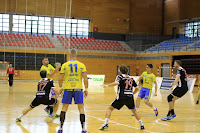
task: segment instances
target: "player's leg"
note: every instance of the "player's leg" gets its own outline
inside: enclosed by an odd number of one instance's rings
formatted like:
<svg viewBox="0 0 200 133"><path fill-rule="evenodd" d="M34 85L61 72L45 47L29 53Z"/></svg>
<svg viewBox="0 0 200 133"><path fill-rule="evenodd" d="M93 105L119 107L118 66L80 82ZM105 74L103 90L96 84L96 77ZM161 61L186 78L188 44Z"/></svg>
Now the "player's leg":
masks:
<svg viewBox="0 0 200 133"><path fill-rule="evenodd" d="M29 106L30 107L25 108L22 112L22 113L18 118L17 116L16 122L21 122L21 118L27 114L27 113L33 109L33 108Z"/></svg>
<svg viewBox="0 0 200 133"><path fill-rule="evenodd" d="M145 129L143 123L139 114L137 110L136 112L136 109L131 109L131 110L135 117L138 121L140 123L141 129L142 130L144 130Z"/></svg>
<svg viewBox="0 0 200 133"><path fill-rule="evenodd" d="M40 101L41 103L41 99L37 97L32 101L32 102L29 107L25 108L22 112L22 113L16 120L16 122L21 122L21 118L25 115L35 107L41 104Z"/></svg>
<svg viewBox="0 0 200 133"><path fill-rule="evenodd" d="M45 111L48 115L53 115L51 114L53 109L53 106L49 106L49 105L48 106L44 108ZM56 95L55 92L51 89L51 94L52 95L51 98L55 98L55 99L58 99L58 96ZM57 101L59 107L59 101ZM59 115L56 115L56 117L59 117ZM51 111L50 110L51 110ZM57 110L56 111L57 111ZM51 112L51 113L50 112Z"/></svg>
<svg viewBox="0 0 200 133"><path fill-rule="evenodd" d="M198 97L196 103L197 104L199 104L200 96L200 87L199 90Z"/></svg>
<svg viewBox="0 0 200 133"><path fill-rule="evenodd" d="M11 88L13 85L13 76L15 75L11 74Z"/></svg>
<svg viewBox="0 0 200 133"><path fill-rule="evenodd" d="M176 117L174 110L174 107L175 101L179 98L176 96L175 97L173 93L174 93L175 92L176 95L176 90L174 92L173 91L172 94L170 94L167 98L169 106L169 108L167 116L162 118L161 120L166 121L167 120L171 120L170 116L171 117L172 115L173 118Z"/></svg>
<svg viewBox="0 0 200 133"><path fill-rule="evenodd" d="M123 101L124 103L128 108L129 109L130 109L132 113L133 113L135 117L138 121L140 124L141 130L144 130L145 129L140 116L138 111L136 111L135 107L134 98L132 97L130 98L129 98Z"/></svg>
<svg viewBox="0 0 200 133"><path fill-rule="evenodd" d="M136 111L139 111L139 109L141 98L142 100L145 96L145 91L143 87L141 88L136 100Z"/></svg>
<svg viewBox="0 0 200 133"><path fill-rule="evenodd" d="M112 103L108 108L106 112L105 118L105 122L104 123L99 129L100 130L104 130L108 128L108 123L111 116L112 111L115 109L116 109L120 110L124 105L119 99L115 99Z"/></svg>
<svg viewBox="0 0 200 133"><path fill-rule="evenodd" d="M69 104L73 103L72 102L72 100L73 92L68 90L65 90L63 95L62 102L63 104L62 109L60 115L60 127L58 131L58 133L62 133L63 131L63 126L64 124L66 111L68 110Z"/></svg>
<svg viewBox="0 0 200 133"><path fill-rule="evenodd" d="M83 91L81 90L77 90L73 92L75 104L77 104L80 115L80 121L82 128L82 133L88 133L86 129L85 122L85 113L84 109L83 96Z"/></svg>
<svg viewBox="0 0 200 133"><path fill-rule="evenodd" d="M158 109L149 101L150 99L152 90L150 89L146 89L144 101L144 103L150 107L154 110L156 116L158 116Z"/></svg>

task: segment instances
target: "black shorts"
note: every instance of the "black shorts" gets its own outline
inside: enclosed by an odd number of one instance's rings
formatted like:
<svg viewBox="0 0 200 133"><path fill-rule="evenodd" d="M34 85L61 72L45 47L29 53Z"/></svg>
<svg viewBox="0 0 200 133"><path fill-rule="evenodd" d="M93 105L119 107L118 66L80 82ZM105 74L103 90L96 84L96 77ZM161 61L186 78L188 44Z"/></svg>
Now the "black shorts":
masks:
<svg viewBox="0 0 200 133"><path fill-rule="evenodd" d="M33 102L29 105L33 108L40 105L40 104L47 105L52 105L56 103L57 103L57 99L53 98L49 99L48 97L42 97L36 96L36 98L32 101Z"/></svg>
<svg viewBox="0 0 200 133"><path fill-rule="evenodd" d="M172 95L176 96L176 97L180 98L186 94L188 90L188 87L187 86L183 86L181 87L177 87L172 91Z"/></svg>
<svg viewBox="0 0 200 133"><path fill-rule="evenodd" d="M135 108L134 99L133 97L127 97L125 98L121 98L117 99L117 98L112 102L111 106L119 110L125 105L130 109L134 109Z"/></svg>

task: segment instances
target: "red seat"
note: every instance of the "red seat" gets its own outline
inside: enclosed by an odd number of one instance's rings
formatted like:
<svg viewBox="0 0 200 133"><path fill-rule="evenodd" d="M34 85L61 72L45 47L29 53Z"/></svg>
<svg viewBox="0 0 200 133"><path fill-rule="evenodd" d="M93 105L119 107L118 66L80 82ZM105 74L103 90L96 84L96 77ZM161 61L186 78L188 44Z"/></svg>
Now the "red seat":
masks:
<svg viewBox="0 0 200 133"><path fill-rule="evenodd" d="M9 45L10 46L12 46L11 42Z"/></svg>

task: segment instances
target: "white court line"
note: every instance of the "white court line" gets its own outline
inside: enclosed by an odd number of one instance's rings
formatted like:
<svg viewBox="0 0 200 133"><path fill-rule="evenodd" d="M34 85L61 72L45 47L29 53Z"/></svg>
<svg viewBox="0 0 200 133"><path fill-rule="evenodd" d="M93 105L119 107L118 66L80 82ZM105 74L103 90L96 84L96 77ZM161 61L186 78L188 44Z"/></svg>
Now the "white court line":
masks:
<svg viewBox="0 0 200 133"><path fill-rule="evenodd" d="M112 121L109 121L109 122L119 125L131 128L135 129L140 130L140 128L135 128L137 127L130 126L123 124ZM97 119L101 121L106 121L104 119L90 115L86 115L86 116L91 117ZM149 131L145 129L144 131L146 132L153 133L155 132ZM78 112L70 111L77 114L78 114Z"/></svg>
<svg viewBox="0 0 200 133"><path fill-rule="evenodd" d="M158 124L165 125L166 126L170 126L170 125L159 122L157 122L161 119L157 119L155 122Z"/></svg>

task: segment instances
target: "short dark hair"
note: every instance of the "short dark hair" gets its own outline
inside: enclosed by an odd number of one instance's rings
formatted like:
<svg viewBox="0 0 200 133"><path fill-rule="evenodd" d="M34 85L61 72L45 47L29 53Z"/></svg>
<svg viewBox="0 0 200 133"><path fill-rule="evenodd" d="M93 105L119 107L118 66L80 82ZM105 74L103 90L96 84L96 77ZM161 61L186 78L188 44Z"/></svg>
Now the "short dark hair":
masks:
<svg viewBox="0 0 200 133"><path fill-rule="evenodd" d="M42 60L47 59L49 58L45 57L41 60L44 61Z"/></svg>
<svg viewBox="0 0 200 133"><path fill-rule="evenodd" d="M46 70L42 70L40 73L41 78L46 78L47 74Z"/></svg>
<svg viewBox="0 0 200 133"><path fill-rule="evenodd" d="M153 66L152 64L151 64L147 64L147 66L149 66L152 70Z"/></svg>
<svg viewBox="0 0 200 133"><path fill-rule="evenodd" d="M123 74L127 74L128 72L128 67L125 65L123 63L120 67L120 72Z"/></svg>
<svg viewBox="0 0 200 133"><path fill-rule="evenodd" d="M182 64L183 63L179 60L175 60L176 63L181 66Z"/></svg>

